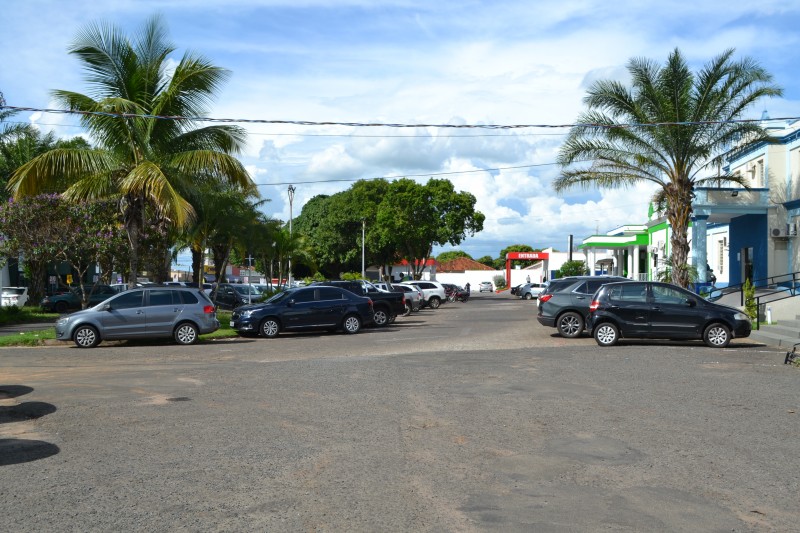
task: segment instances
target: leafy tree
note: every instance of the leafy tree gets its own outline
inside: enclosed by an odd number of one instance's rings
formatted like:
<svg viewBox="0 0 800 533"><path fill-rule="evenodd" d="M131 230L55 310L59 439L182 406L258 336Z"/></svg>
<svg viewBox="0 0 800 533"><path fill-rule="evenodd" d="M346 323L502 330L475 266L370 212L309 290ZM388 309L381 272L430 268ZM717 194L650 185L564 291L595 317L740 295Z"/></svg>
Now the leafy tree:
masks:
<svg viewBox="0 0 800 533"><path fill-rule="evenodd" d="M561 278L569 276L588 275L588 270L584 261L580 260L573 260L571 261L566 261L556 273L556 277Z"/></svg>
<svg viewBox="0 0 800 533"><path fill-rule="evenodd" d="M477 262L493 268L495 268L495 259L488 255L480 257L476 260Z"/></svg>
<svg viewBox="0 0 800 533"><path fill-rule="evenodd" d="M589 110L577 118L579 125L572 128L557 158L563 170L553 186L557 192L575 186L613 188L626 187L642 182L656 183L659 187L656 200L663 200L666 206L666 216L672 228L671 238L673 282L683 287L689 285L688 260L689 249L688 232L695 187L709 184L734 183L745 185L743 178L722 173L725 153L739 140L756 141L767 139L767 133L757 123L736 121L750 106L763 97L780 96L783 90L772 84L773 77L752 59L732 60L733 50L728 50L712 60L696 73L691 72L680 50L674 49L663 68L647 58L634 58L627 63L632 80L630 88L613 80L601 80L592 84L584 101ZM590 166L572 168L573 164L590 160ZM712 177L702 178L700 172L717 171Z"/></svg>
<svg viewBox="0 0 800 533"><path fill-rule="evenodd" d="M64 178L71 184L63 194L66 199L77 202L97 198L118 198L130 246L129 281L134 282L140 266L140 234L150 220L166 221L177 229L187 226L196 213L184 196L200 181L231 184L245 191L254 191L254 186L242 164L234 156L243 146L245 131L239 127L227 125L194 127L199 123L190 117L206 116L208 103L229 73L195 54L185 53L172 70L170 63L175 47L168 41L163 23L154 16L131 41L116 27L91 23L82 31L69 49L84 65L91 90L89 95L63 90L54 91L53 97L65 110L82 112L81 121L96 144L96 148L56 148L36 157L12 174L9 184L15 198L50 190L54 182ZM179 120L160 120L151 116L178 116L191 118ZM131 118L120 118L117 114L128 114Z"/></svg>
<svg viewBox="0 0 800 533"><path fill-rule="evenodd" d="M434 245L459 245L467 235L472 235L482 230L485 216L474 209L476 201L475 196L468 192L456 192L450 180L431 179L425 185L421 185L412 180L405 178L391 182L386 194L378 208L377 216L378 240L381 246L393 246L398 253L412 265L415 280L419 278Z"/></svg>
<svg viewBox="0 0 800 533"><path fill-rule="evenodd" d="M473 258L467 253L463 251L459 250L454 250L441 253L436 259L440 263L451 261L458 258L465 257L471 259Z"/></svg>
<svg viewBox="0 0 800 533"><path fill-rule="evenodd" d="M529 252L540 251L528 245L520 244L513 244L501 250L499 258L500 268L501 269L505 268L506 255L511 252ZM513 268L517 266L528 266L531 262L522 260L512 260L511 264Z"/></svg>

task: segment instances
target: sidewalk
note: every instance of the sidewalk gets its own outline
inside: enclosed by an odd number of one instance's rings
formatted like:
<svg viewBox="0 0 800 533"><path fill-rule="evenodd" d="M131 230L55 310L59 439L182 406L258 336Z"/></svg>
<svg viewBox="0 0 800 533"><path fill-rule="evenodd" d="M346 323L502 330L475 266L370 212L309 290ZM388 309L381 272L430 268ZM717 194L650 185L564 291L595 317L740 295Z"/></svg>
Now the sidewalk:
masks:
<svg viewBox="0 0 800 533"><path fill-rule="evenodd" d="M54 328L55 320L47 322L23 323L18 324L4 325L0 326L0 336L4 336L17 335L22 332L39 331Z"/></svg>

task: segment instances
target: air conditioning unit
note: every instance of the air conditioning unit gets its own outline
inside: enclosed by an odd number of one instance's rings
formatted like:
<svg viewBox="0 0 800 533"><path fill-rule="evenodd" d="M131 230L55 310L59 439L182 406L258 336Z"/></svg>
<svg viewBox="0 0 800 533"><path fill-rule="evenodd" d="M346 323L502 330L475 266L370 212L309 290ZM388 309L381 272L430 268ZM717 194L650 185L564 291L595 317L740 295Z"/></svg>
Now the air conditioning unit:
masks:
<svg viewBox="0 0 800 533"><path fill-rule="evenodd" d="M778 228L774 227L770 229L770 233L771 237L776 238L787 238L789 235L787 228Z"/></svg>

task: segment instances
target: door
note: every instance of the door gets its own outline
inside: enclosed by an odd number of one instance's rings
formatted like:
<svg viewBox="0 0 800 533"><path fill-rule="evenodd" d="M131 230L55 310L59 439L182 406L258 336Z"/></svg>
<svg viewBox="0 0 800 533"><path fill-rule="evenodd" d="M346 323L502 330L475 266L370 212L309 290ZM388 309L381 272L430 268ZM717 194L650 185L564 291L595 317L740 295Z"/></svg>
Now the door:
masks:
<svg viewBox="0 0 800 533"><path fill-rule="evenodd" d="M650 316L650 336L654 338L698 338L701 334L700 329L704 322L704 309L697 296L689 292L673 286L657 284L651 286L652 302Z"/></svg>
<svg viewBox="0 0 800 533"><path fill-rule="evenodd" d="M144 290L134 290L121 294L108 302L110 309L102 311L101 322L103 327L102 338L129 338L144 335L146 330L146 315L143 303Z"/></svg>
<svg viewBox="0 0 800 533"><path fill-rule="evenodd" d="M284 304L286 307L282 315L284 327L289 328L300 328L315 325L316 318L313 312L313 308L315 297L315 288L295 290Z"/></svg>
<svg viewBox="0 0 800 533"><path fill-rule="evenodd" d="M333 287L319 287L318 292L318 298L313 305L313 311L317 324L327 325L332 326L340 324L344 317L344 314L347 308L347 303L341 290Z"/></svg>
<svg viewBox="0 0 800 533"><path fill-rule="evenodd" d="M647 283L622 283L607 289L609 306L608 312L616 318L622 336L637 337L646 336L649 329L650 304L648 297Z"/></svg>
<svg viewBox="0 0 800 533"><path fill-rule="evenodd" d="M153 289L148 291L148 299L146 309L146 318L148 334L163 336L167 336L171 335L175 324L182 313L184 305L178 292L170 289Z"/></svg>

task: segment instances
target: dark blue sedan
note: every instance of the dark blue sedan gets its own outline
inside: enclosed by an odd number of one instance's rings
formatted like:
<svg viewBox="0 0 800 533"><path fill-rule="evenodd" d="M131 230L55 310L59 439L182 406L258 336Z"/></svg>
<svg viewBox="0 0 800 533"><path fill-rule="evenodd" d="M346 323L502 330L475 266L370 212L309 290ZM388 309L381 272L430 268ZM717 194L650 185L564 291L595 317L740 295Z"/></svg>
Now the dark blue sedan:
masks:
<svg viewBox="0 0 800 533"><path fill-rule="evenodd" d="M261 335L268 338L274 338L281 332L315 329L323 329L333 332L339 330L352 334L359 332L362 327L373 322L373 304L370 298L359 296L337 287L329 286L310 286L290 289L279 293L263 303L242 306L235 309L231 316L231 327L241 335Z"/></svg>

